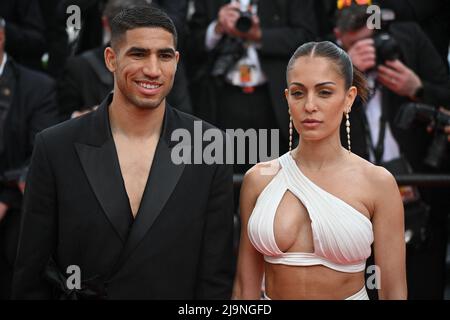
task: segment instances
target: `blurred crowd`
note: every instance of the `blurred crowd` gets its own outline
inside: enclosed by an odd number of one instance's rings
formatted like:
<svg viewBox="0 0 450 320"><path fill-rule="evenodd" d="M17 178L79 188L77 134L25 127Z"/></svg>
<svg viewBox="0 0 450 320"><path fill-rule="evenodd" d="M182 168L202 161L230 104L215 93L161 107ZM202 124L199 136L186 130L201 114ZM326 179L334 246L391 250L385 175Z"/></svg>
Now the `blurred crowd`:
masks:
<svg viewBox="0 0 450 320"><path fill-rule="evenodd" d="M181 56L173 88L167 102L180 110L195 115L223 129L279 129L279 154L288 151L289 117L285 94L287 61L297 47L306 42L328 40L336 43L349 53L354 65L366 75L371 89L368 103L356 102L350 115L352 151L364 158L385 167L395 174L425 173L430 174L450 174L450 75L449 70L450 20L450 2L445 0L381 0L375 1L319 0L81 0L1 0L0 5L0 284L8 282L16 250L22 196L35 135L45 128L92 111L114 87L113 75L106 69L103 57L104 48L109 44L110 22L122 8L150 4L164 9L176 24L178 35L178 50ZM447 240L447 217L450 210L450 186L435 188L418 188L414 186L401 186L405 207L408 249L407 258L409 298L442 299L445 285L445 256ZM251 165L235 165L235 173L244 173ZM0 298L8 298L7 285L0 287ZM80 15L67 10L72 4L80 7ZM378 5L380 12L366 11L370 5ZM80 18L80 29L67 21ZM346 133L342 132L343 145L347 146ZM375 29L369 28L368 21L374 25L380 24Z"/></svg>

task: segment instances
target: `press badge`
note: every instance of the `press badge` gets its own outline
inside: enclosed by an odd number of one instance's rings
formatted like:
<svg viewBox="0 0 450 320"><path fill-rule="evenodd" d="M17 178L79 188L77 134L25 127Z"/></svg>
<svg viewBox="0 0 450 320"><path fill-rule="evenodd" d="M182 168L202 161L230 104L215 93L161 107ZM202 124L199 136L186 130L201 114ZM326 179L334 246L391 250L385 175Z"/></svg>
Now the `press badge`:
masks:
<svg viewBox="0 0 450 320"><path fill-rule="evenodd" d="M246 64L243 64L239 66L240 82L242 84L247 84L251 82L252 81L251 70L251 66Z"/></svg>

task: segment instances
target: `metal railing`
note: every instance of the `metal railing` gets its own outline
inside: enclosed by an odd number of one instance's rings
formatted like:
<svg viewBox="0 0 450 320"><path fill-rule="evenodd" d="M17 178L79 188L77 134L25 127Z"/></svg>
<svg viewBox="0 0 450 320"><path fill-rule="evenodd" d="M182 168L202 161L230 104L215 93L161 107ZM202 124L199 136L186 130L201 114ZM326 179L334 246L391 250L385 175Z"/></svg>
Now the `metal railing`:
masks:
<svg viewBox="0 0 450 320"><path fill-rule="evenodd" d="M442 174L409 174L405 175L396 175L394 176L396 180L398 185L413 185L421 187L450 187L450 175ZM243 174L234 174L233 178L234 188L240 188L243 180Z"/></svg>

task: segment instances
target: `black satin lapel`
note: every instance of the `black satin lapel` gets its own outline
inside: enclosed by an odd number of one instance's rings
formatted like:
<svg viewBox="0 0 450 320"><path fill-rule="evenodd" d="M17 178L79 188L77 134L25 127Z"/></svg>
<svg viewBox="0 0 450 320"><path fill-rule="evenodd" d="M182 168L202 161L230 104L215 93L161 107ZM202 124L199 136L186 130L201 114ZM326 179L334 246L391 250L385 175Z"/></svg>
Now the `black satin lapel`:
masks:
<svg viewBox="0 0 450 320"><path fill-rule="evenodd" d="M131 210L128 199L116 154L116 151L113 139L108 139L102 146L97 147L79 143L75 144L76 149L84 170L91 186L104 212L121 239L125 244L132 221Z"/></svg>
<svg viewBox="0 0 450 320"><path fill-rule="evenodd" d="M173 191L181 176L184 169L184 164L175 165L171 158L171 151L163 137L161 138L156 149L150 173L144 192L138 212L122 255L122 260L126 260L133 250L140 242L156 220Z"/></svg>

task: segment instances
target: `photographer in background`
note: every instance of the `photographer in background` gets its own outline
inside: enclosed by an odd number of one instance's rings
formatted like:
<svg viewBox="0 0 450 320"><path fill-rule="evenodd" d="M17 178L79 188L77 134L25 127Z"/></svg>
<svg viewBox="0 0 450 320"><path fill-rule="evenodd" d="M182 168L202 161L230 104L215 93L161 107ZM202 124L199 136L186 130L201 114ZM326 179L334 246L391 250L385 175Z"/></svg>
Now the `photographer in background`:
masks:
<svg viewBox="0 0 450 320"><path fill-rule="evenodd" d="M450 38L450 1L446 0L374 0L373 3L380 6L382 9L384 8L393 10L397 21L413 21L418 23L429 38L438 52L445 64L448 66L447 56L449 52Z"/></svg>
<svg viewBox="0 0 450 320"><path fill-rule="evenodd" d="M448 56L450 41L450 1L446 0L375 0L371 1L366 1L368 5L373 4L378 6L383 10L387 9L392 11L395 15L395 20L399 22L416 22L422 29L429 38L443 60L444 64L448 66L447 56ZM317 6L323 7L317 12L319 12L317 19L321 22L320 35L322 39L330 39L335 38L331 35L333 27L329 25L332 20L330 17L334 16L337 10L336 5L336 0L316 0ZM339 0L339 2L347 2L350 0Z"/></svg>
<svg viewBox="0 0 450 320"><path fill-rule="evenodd" d="M32 153L35 135L40 131L52 125L57 123L57 114L53 79L39 72L31 70L18 64L11 55L4 50L6 36L4 27L6 22L0 18L0 300L9 298L13 263L15 258L20 222L20 215L26 170Z"/></svg>
<svg viewBox="0 0 450 320"><path fill-rule="evenodd" d="M193 80L191 86L196 115L210 121L223 129L249 128L260 129L281 129L280 152L287 151L289 118L287 104L283 94L286 84L285 69L292 52L301 44L315 39L316 29L313 0L304 0L278 1L268 0L252 1L248 0L232 1L226 4L221 0L196 0L194 14L191 21L192 39L191 45L192 61L204 61L203 65L190 66ZM243 173L251 166L235 166L235 171Z"/></svg>
<svg viewBox="0 0 450 320"><path fill-rule="evenodd" d="M367 6L353 4L338 12L335 33L338 42L349 54L354 65L367 75L372 91L370 99L365 110L367 119L373 127L378 127L381 113L386 121L385 144L388 144L383 155L373 153L370 146L366 146L366 139L364 134L359 137L355 135L352 145L355 151L377 162L387 161L400 152L404 154L415 171L422 172L427 169L423 164L423 159L430 139L426 132L426 125L407 131L398 129L395 123L395 118L401 106L406 103L415 101L437 106L449 105L450 83L445 67L436 51L420 28L415 23L407 22L392 22L381 30L373 30L368 28L366 23L369 16L366 12ZM353 115L356 121L362 108L356 108ZM374 143L378 142L372 131ZM397 146L393 146L393 140Z"/></svg>
<svg viewBox="0 0 450 320"><path fill-rule="evenodd" d="M395 174L437 172L425 164L428 149L434 137L427 133L427 124L419 123L407 128L401 128L397 122L397 115L402 106L412 102L418 102L434 106L448 105L450 84L445 65L430 41L417 24L410 22L398 22L382 23L382 30L372 30L367 27L368 18L367 5L352 4L338 11L335 32L338 43L348 52L354 65L366 74L372 91L366 106L355 106L350 114L352 151L357 154L379 165L383 165ZM440 189L420 189L420 195L414 186L402 186L404 199L406 228L410 224L415 224L414 219L421 219L416 225L422 229L412 243L417 242L407 251L408 297L412 299L442 299L444 287L446 231L446 220L449 204L442 200ZM426 219L428 210L425 205L431 205L430 220ZM418 204L412 212L408 207L409 203ZM340 136L345 137L345 127Z"/></svg>

